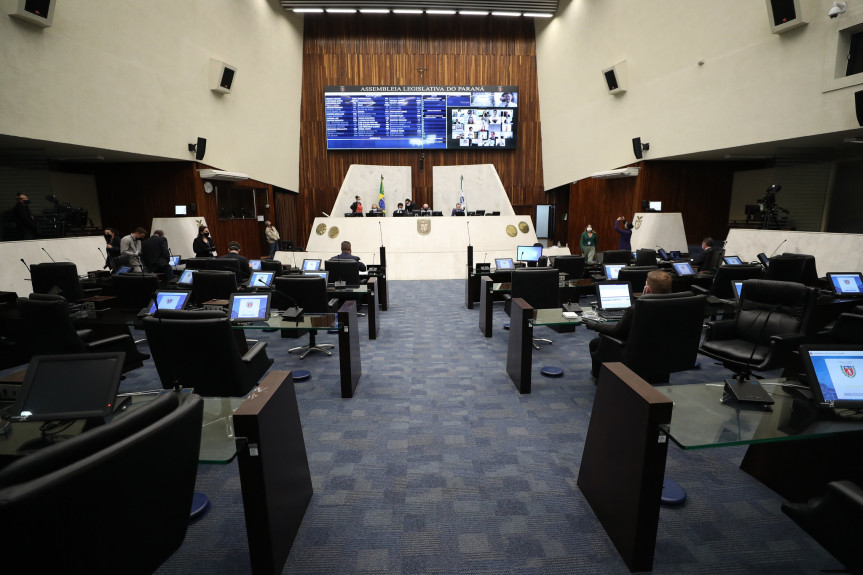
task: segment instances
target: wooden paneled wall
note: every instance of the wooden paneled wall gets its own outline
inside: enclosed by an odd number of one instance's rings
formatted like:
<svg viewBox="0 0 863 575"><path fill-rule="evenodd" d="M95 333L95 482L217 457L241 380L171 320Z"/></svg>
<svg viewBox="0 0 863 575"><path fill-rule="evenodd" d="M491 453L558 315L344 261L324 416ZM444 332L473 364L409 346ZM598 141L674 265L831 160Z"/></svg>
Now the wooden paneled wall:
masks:
<svg viewBox="0 0 863 575"><path fill-rule="evenodd" d="M303 90L301 109L300 186L297 208L298 226L303 237L308 237L314 217L330 211L350 164L413 166L413 200L432 204L433 166L493 163L517 213L533 213L533 205L546 202L542 174L541 139L533 20L525 18L456 17L425 15L354 15L341 17L329 14L324 17L306 17L304 33ZM459 151L448 150L408 151L327 151L325 135L324 85L465 85L502 84L519 86L518 149L513 151L488 149ZM424 153L424 171L419 171L420 156ZM432 206L447 210L451 206Z"/></svg>

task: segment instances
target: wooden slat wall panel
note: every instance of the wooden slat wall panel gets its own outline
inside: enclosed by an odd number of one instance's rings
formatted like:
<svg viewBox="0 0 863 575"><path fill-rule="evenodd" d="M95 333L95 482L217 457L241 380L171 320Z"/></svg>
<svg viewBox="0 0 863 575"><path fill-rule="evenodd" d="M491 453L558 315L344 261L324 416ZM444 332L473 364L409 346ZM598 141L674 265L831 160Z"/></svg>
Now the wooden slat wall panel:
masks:
<svg viewBox="0 0 863 575"><path fill-rule="evenodd" d="M493 163L513 204L519 206L519 213L533 212L533 206L545 202L541 155L541 128L539 114L533 22L527 19L443 18L390 15L384 18L340 17L306 18L304 33L303 94L301 106L300 195L296 202L298 231L301 237L308 237L314 217L330 211L349 166L353 164L412 166L413 200L432 204L432 174L434 166ZM451 85L506 84L519 86L518 150L424 151L424 172L419 171L420 151L326 151L323 97L323 86L356 84L405 85Z"/></svg>

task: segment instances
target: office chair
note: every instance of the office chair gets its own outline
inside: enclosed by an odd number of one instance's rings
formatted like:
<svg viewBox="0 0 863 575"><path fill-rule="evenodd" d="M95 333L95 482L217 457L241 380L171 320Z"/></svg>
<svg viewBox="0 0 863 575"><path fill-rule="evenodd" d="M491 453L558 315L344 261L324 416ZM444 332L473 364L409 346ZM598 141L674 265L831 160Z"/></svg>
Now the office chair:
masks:
<svg viewBox="0 0 863 575"><path fill-rule="evenodd" d="M261 260L261 267L262 271L270 271L274 272L274 277L278 277L282 275L283 269L282 263L278 260Z"/></svg>
<svg viewBox="0 0 863 575"><path fill-rule="evenodd" d="M8 524L16 527L4 531L4 547L15 554L32 573L113 573L148 574L153 572L181 546L186 533L195 484L202 429L203 401L199 395L189 394L180 401L177 393L167 393L142 406L132 409L110 422L16 460L0 471L0 514Z"/></svg>
<svg viewBox="0 0 863 575"><path fill-rule="evenodd" d="M645 248L636 250L635 266L656 266L657 262L657 251L653 249L643 249Z"/></svg>
<svg viewBox="0 0 863 575"><path fill-rule="evenodd" d="M360 285L359 265L358 261L345 259L346 260L324 260L324 269L329 272L328 276L328 280L332 283L343 281L348 285Z"/></svg>
<svg viewBox="0 0 863 575"><path fill-rule="evenodd" d="M89 329L76 330L69 314L67 301L63 297L44 294L31 294L30 298L18 298L17 304L22 320L21 327L23 338L27 345L31 355L116 352L126 353L123 370L124 373L143 366L143 361L150 355L139 353L126 325L121 328L126 332L96 340L93 331Z"/></svg>
<svg viewBox="0 0 863 575"><path fill-rule="evenodd" d="M111 281L112 281L114 293L117 298L117 304L121 309L134 310L138 310L148 305L155 293L159 288L159 280L157 275L149 273L143 274L128 273L112 276Z"/></svg>
<svg viewBox="0 0 863 575"><path fill-rule="evenodd" d="M505 312L510 316L511 298L522 298L535 309L560 308L559 283L559 273L558 269L538 268L521 268L512 271L510 297L505 300ZM539 349L538 342L554 343L550 339L538 338L534 337L532 342L534 349Z"/></svg>
<svg viewBox="0 0 863 575"><path fill-rule="evenodd" d="M820 343L863 344L863 306L857 306L853 311L840 314L838 318L815 335L815 342Z"/></svg>
<svg viewBox="0 0 863 575"><path fill-rule="evenodd" d="M194 389L199 395L221 397L243 397L253 388L274 362L266 353L267 343L260 341L243 354L227 314L218 310L191 311L187 310L158 310L154 315L143 318L144 328L161 382L165 389L170 389L178 385Z"/></svg>
<svg viewBox="0 0 863 575"><path fill-rule="evenodd" d="M602 253L602 257L601 264L624 264L629 265L631 261L632 255L630 251L626 250L609 250Z"/></svg>
<svg viewBox="0 0 863 575"><path fill-rule="evenodd" d="M236 275L230 271L224 270L215 270L203 269L195 273L192 285L192 292L191 296L196 305L201 305L211 300L229 300L231 294L237 291L238 287Z"/></svg>
<svg viewBox="0 0 863 575"><path fill-rule="evenodd" d="M629 266L619 269L617 281L625 281L629 282L633 292L642 292L645 284L646 284L647 276L651 271L655 271L659 269L656 265L651 265L647 266Z"/></svg>
<svg viewBox="0 0 863 575"><path fill-rule="evenodd" d="M272 300L272 307L283 310L296 306L303 308L303 313L321 314L332 313L336 299L328 299L326 283L323 277L307 275L287 275L274 279L274 292ZM333 344L316 344L316 330L309 330L310 341L308 345L289 349L289 353L301 352L300 358L304 359L312 352L321 352L329 356L332 355Z"/></svg>
<svg viewBox="0 0 863 575"><path fill-rule="evenodd" d="M735 373L736 380L744 381L750 377L752 370L763 371L777 368L786 364L792 354L808 337L817 291L798 283L757 279L744 280L735 318L710 322L699 353L715 359Z"/></svg>
<svg viewBox="0 0 863 575"><path fill-rule="evenodd" d="M734 299L732 282L737 281L744 281L748 279L760 279L763 274L763 267L757 265L721 265L717 267L710 288L707 289L697 285L692 285L691 289L700 293L705 293L708 297L708 303L718 303L719 299L730 300Z"/></svg>
<svg viewBox="0 0 863 575"><path fill-rule="evenodd" d="M583 256L571 255L564 255L555 257L553 267L561 272L566 273L570 280L575 280L582 279L584 275L585 264L585 260Z"/></svg>
<svg viewBox="0 0 863 575"><path fill-rule="evenodd" d="M99 294L102 290L96 289L84 290L80 282L76 264L69 262L53 262L30 265L33 293L61 295L69 302L75 302L90 296Z"/></svg>
<svg viewBox="0 0 863 575"><path fill-rule="evenodd" d="M666 294L645 294L634 301L632 313L632 322L627 340L621 340L605 334L599 334L603 361L620 361L650 383L668 382L670 373L692 369L695 365L703 325L706 300L705 295L693 295L690 291Z"/></svg>
<svg viewBox="0 0 863 575"><path fill-rule="evenodd" d="M814 256L802 254L786 253L777 256L771 257L766 271L765 278L780 281L789 281L801 283L808 286L815 286L818 281L815 259Z"/></svg>
<svg viewBox="0 0 863 575"><path fill-rule="evenodd" d="M701 273L714 273L722 262L726 251L723 249L712 248L709 255L702 266L697 270Z"/></svg>
<svg viewBox="0 0 863 575"><path fill-rule="evenodd" d="M851 481L841 480L828 483L824 495L804 503L783 503L781 509L827 551L843 564L848 572L858 574L863 573L863 554L860 550L860 543L863 539L863 487Z"/></svg>

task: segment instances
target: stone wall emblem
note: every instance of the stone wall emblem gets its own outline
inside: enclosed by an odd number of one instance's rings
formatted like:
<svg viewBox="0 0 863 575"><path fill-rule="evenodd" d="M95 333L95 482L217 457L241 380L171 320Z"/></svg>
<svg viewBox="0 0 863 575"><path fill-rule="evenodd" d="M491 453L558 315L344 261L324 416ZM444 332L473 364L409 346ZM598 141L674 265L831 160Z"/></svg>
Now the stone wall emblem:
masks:
<svg viewBox="0 0 863 575"><path fill-rule="evenodd" d="M326 232L327 228L327 226L325 223L321 223L316 227L316 231L317 235L322 235Z"/></svg>
<svg viewBox="0 0 863 575"><path fill-rule="evenodd" d="M516 227L512 225L507 225L506 230L507 235L510 237L514 237L518 234Z"/></svg>
<svg viewBox="0 0 863 575"><path fill-rule="evenodd" d="M528 233L530 228L529 227L529 226L526 222L522 221L518 223L518 229L523 233Z"/></svg>
<svg viewBox="0 0 863 575"><path fill-rule="evenodd" d="M431 228L431 219L417 219L417 231L419 235L426 236L430 234Z"/></svg>
<svg viewBox="0 0 863 575"><path fill-rule="evenodd" d="M337 226L333 226L329 229L328 236L330 238L336 238L339 234L339 229Z"/></svg>
<svg viewBox="0 0 863 575"><path fill-rule="evenodd" d="M639 229L642 223L642 219L643 217L642 215L638 215L635 219L634 226L633 224L634 229Z"/></svg>

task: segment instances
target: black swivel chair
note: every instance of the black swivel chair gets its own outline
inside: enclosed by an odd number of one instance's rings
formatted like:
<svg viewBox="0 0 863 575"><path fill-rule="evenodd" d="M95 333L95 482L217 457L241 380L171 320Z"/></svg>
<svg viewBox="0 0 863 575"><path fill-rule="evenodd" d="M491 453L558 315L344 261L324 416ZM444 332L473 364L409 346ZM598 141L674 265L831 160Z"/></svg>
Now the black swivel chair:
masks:
<svg viewBox="0 0 863 575"><path fill-rule="evenodd" d="M763 267L757 265L721 265L716 268L712 283L709 290L697 285L691 285L691 290L707 294L709 303L716 303L718 299L730 300L734 299L732 282L737 281L744 281L748 279L760 279L763 274Z"/></svg>
<svg viewBox="0 0 863 575"><path fill-rule="evenodd" d="M693 295L690 291L666 294L648 294L636 299L632 312L632 323L626 340L620 340L605 334L600 334L600 343L605 361L620 361L650 383L668 382L670 373L692 369L695 365L703 325L706 295Z"/></svg>
<svg viewBox="0 0 863 575"><path fill-rule="evenodd" d="M510 314L512 298L522 298L535 309L560 308L559 270L555 269L541 268L521 268L512 271L510 298L505 301L505 310L508 316ZM539 349L537 342L541 341L551 344L551 339L537 338L533 337L533 347Z"/></svg>
<svg viewBox="0 0 863 575"><path fill-rule="evenodd" d="M789 253L784 253L777 256L771 257L766 271L765 278L780 281L788 281L801 283L808 286L815 286L818 281L815 259L812 255Z"/></svg>
<svg viewBox="0 0 863 575"><path fill-rule="evenodd" d="M629 266L619 269L617 280L629 282L633 292L641 292L647 280L647 276L651 271L655 271L659 269L656 265L652 265L648 266Z"/></svg>
<svg viewBox="0 0 863 575"><path fill-rule="evenodd" d="M653 249L645 249L644 248L636 250L635 266L656 266L657 262L657 251Z"/></svg>
<svg viewBox="0 0 863 575"><path fill-rule="evenodd" d="M254 387L274 362L266 353L266 342L259 341L244 354L241 350L226 314L217 310L190 311L186 310L158 310L156 315L143 318L144 328L161 382L165 389L170 389L177 385L194 389L199 395L222 397L243 397Z"/></svg>
<svg viewBox="0 0 863 575"><path fill-rule="evenodd" d="M632 255L630 251L626 250L609 250L602 253L602 257L601 264L624 264L628 265L631 263Z"/></svg>
<svg viewBox="0 0 863 575"><path fill-rule="evenodd" d="M325 260L324 264L324 268L328 272L328 281L332 283L343 281L348 285L360 285L359 263L357 261L345 259L346 260Z"/></svg>
<svg viewBox="0 0 863 575"><path fill-rule="evenodd" d="M761 371L776 369L787 364L792 354L808 337L817 291L798 283L756 279L743 281L742 291L735 318L710 322L699 352L720 362L735 373L738 380L748 379L752 370Z"/></svg>
<svg viewBox="0 0 863 575"><path fill-rule="evenodd" d="M848 312L840 314L838 318L824 329L816 334L815 341L819 343L862 344L863 344L863 310L863 306L857 306L853 312Z"/></svg>
<svg viewBox="0 0 863 575"><path fill-rule="evenodd" d="M197 471L202 427L203 400L193 393L179 401L178 394L168 393L101 426L17 460L0 471L0 514L5 524L16 526L4 533L4 548L17 555L30 573L111 573L148 574L153 572L181 546L187 530ZM62 529L63 533L51 533L54 528Z"/></svg>
<svg viewBox="0 0 863 575"><path fill-rule="evenodd" d="M17 306L22 318L21 327L31 355L44 355L82 353L122 352L126 353L123 371L124 373L140 367L149 356L138 352L134 341L128 332L96 340L91 329L76 330L69 315L68 304L63 297L44 294L31 294L31 298L18 298Z"/></svg>
<svg viewBox="0 0 863 575"><path fill-rule="evenodd" d="M278 277L282 275L283 271L282 263L278 260L261 260L261 267L262 271L270 271L274 272L274 277Z"/></svg>
<svg viewBox="0 0 863 575"><path fill-rule="evenodd" d="M582 279L584 275L585 265L585 260L583 256L571 255L564 255L555 257L553 267L559 271L567 274L570 280L575 280Z"/></svg>
<svg viewBox="0 0 863 575"><path fill-rule="evenodd" d="M30 265L33 293L61 295L69 302L75 302L90 296L99 294L101 290L84 290L80 282L76 264L69 262L53 262Z"/></svg>
<svg viewBox="0 0 863 575"><path fill-rule="evenodd" d="M117 305L122 309L133 310L138 310L148 305L155 293L159 288L159 280L157 275L148 273L144 274L129 273L112 276L112 281L114 293L117 298Z"/></svg>
<svg viewBox="0 0 863 575"><path fill-rule="evenodd" d="M272 301L272 307L282 310L297 306L303 308L303 313L323 314L332 312L336 300L328 299L326 283L323 277L310 275L287 275L274 279L274 291ZM311 330L309 344L305 346L296 347L289 350L289 353L301 352L300 358L304 359L312 352L321 352L329 356L332 355L333 344L316 344L316 330Z"/></svg>
<svg viewBox="0 0 863 575"><path fill-rule="evenodd" d="M212 300L226 300L230 299L230 295L238 290L237 278L235 274L229 271L205 270L200 270L194 274L192 285L192 301L198 305L202 305L206 302Z"/></svg>

